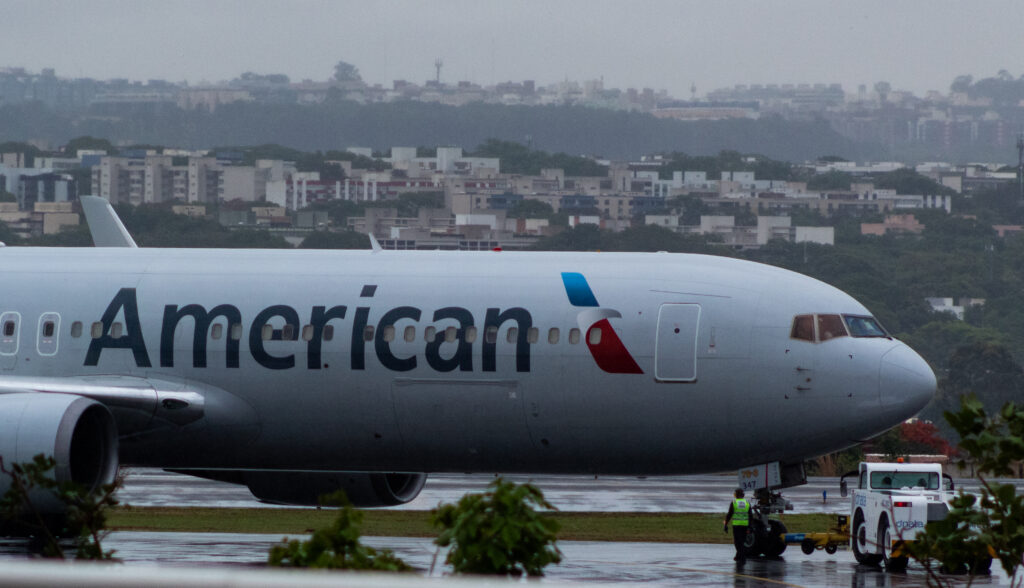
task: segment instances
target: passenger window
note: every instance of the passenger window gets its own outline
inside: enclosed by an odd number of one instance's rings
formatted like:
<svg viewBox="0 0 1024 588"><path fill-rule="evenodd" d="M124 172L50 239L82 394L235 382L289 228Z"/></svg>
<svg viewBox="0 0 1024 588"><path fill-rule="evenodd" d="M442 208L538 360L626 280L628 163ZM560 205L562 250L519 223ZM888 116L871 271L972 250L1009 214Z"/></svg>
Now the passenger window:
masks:
<svg viewBox="0 0 1024 588"><path fill-rule="evenodd" d="M324 341L332 341L334 333L334 329L333 325L325 325L323 328L323 337L322 337Z"/></svg>
<svg viewBox="0 0 1024 588"><path fill-rule="evenodd" d="M599 327L593 327L588 333L588 344L592 345L596 345L600 344L602 333L602 329Z"/></svg>
<svg viewBox="0 0 1024 588"><path fill-rule="evenodd" d="M103 337L103 326L102 322L95 322L91 324L90 334L91 338L96 339Z"/></svg>
<svg viewBox="0 0 1024 588"><path fill-rule="evenodd" d="M457 330L455 326L450 326L445 329L444 338L445 342L455 342L457 334Z"/></svg>
<svg viewBox="0 0 1024 588"><path fill-rule="evenodd" d="M801 340L813 342L815 340L813 315L799 315L794 318L791 334L791 338Z"/></svg>
<svg viewBox="0 0 1024 588"><path fill-rule="evenodd" d="M510 327L507 332L506 338L508 343L516 343L518 336L518 327Z"/></svg>
<svg viewBox="0 0 1024 588"><path fill-rule="evenodd" d="M840 315L818 315L818 332L819 340L823 342L833 338L842 337L847 335L844 323Z"/></svg>
<svg viewBox="0 0 1024 588"><path fill-rule="evenodd" d="M527 339L528 343L533 344L537 343L539 336L539 329L535 327L530 327L527 332Z"/></svg>
<svg viewBox="0 0 1024 588"><path fill-rule="evenodd" d="M374 326L368 324L364 329L363 333L363 337L364 341L368 342L373 341L374 337Z"/></svg>
<svg viewBox="0 0 1024 588"><path fill-rule="evenodd" d="M572 328L569 332L569 344L578 344L580 341L580 330L577 328Z"/></svg>
<svg viewBox="0 0 1024 588"><path fill-rule="evenodd" d="M313 325L304 325L301 334L302 340L307 342L311 341L313 337L314 329Z"/></svg>
<svg viewBox="0 0 1024 588"><path fill-rule="evenodd" d="M114 322L111 327L110 333L111 337L116 339L122 337L123 333L123 327L122 323L118 322Z"/></svg>
<svg viewBox="0 0 1024 588"><path fill-rule="evenodd" d="M268 341L272 339L274 330L272 325L268 324L264 324L261 331L261 336L264 341Z"/></svg>
<svg viewBox="0 0 1024 588"><path fill-rule="evenodd" d="M395 327L392 325L388 325L383 328L382 335L382 339L386 342L390 342L394 341L395 335Z"/></svg>
<svg viewBox="0 0 1024 588"><path fill-rule="evenodd" d="M548 335L548 342L551 344L558 344L560 337L560 332L558 328L550 328Z"/></svg>
<svg viewBox="0 0 1024 588"><path fill-rule="evenodd" d="M4 323L3 334L6 337L12 337L15 333L15 326L16 326L14 321L8 321Z"/></svg>
<svg viewBox="0 0 1024 588"><path fill-rule="evenodd" d="M242 325L239 323L235 323L230 325L230 338L236 341L240 340L242 335Z"/></svg>
<svg viewBox="0 0 1024 588"><path fill-rule="evenodd" d="M83 330L83 325L81 321L76 321L72 323L70 333L73 338L77 338L81 337Z"/></svg>
<svg viewBox="0 0 1024 588"><path fill-rule="evenodd" d="M424 335L425 341L429 342L433 342L436 336L436 328L432 326L429 326L424 329Z"/></svg>
<svg viewBox="0 0 1024 588"><path fill-rule="evenodd" d="M211 338L215 340L219 340L223 334L223 325L217 323L211 326Z"/></svg>
<svg viewBox="0 0 1024 588"><path fill-rule="evenodd" d="M485 342L489 344L495 344L497 340L498 327L493 325L487 327L485 333Z"/></svg>
<svg viewBox="0 0 1024 588"><path fill-rule="evenodd" d="M42 336L46 338L52 338L54 335L54 331L55 327L53 321L47 321L43 323Z"/></svg>
<svg viewBox="0 0 1024 588"><path fill-rule="evenodd" d="M415 339L415 327L411 325L404 328L404 340L407 342L413 342Z"/></svg>
<svg viewBox="0 0 1024 588"><path fill-rule="evenodd" d="M464 338L467 343L472 343L476 341L477 335L477 330L475 326L470 326L465 328L465 333Z"/></svg>

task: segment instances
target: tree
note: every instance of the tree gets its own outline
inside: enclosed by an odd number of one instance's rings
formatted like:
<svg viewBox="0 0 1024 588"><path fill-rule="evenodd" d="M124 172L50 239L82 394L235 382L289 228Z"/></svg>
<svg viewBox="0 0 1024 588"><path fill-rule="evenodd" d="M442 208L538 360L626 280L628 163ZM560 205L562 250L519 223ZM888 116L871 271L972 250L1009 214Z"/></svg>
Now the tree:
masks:
<svg viewBox="0 0 1024 588"><path fill-rule="evenodd" d="M117 154L117 150L114 146L108 139L89 136L80 136L70 140L63 146L63 152L70 157L76 157L79 150L100 150L104 151L109 155Z"/></svg>
<svg viewBox="0 0 1024 588"><path fill-rule="evenodd" d="M851 185L854 180L853 176L849 173L835 170L815 175L808 180L807 185L808 190L825 191L847 191L851 189Z"/></svg>
<svg viewBox="0 0 1024 588"><path fill-rule="evenodd" d="M332 232L326 231L315 231L309 234L302 242L299 246L300 249L367 249L371 247L367 235L349 230L345 231Z"/></svg>
<svg viewBox="0 0 1024 588"><path fill-rule="evenodd" d="M113 483L102 485L94 492L73 481L57 482L52 472L58 464L53 457L38 453L31 462L6 465L0 456L0 475L10 476L10 487L0 499L0 519L22 533L28 533L42 541L41 550L43 557L65 559L64 549L58 537L74 537L77 559L112 560L114 551L103 551L102 541L108 533L105 528L107 512L119 502L113 496L121 483L119 479ZM65 508L63 514L57 517L41 512L36 505L40 495L51 495Z"/></svg>
<svg viewBox="0 0 1024 588"><path fill-rule="evenodd" d="M1013 464L1024 460L1024 409L1011 402L1006 404L990 418L981 401L969 395L962 398L959 412L946 412L945 417L961 437L960 446L976 469L976 477L981 484L980 495L967 494L962 491L953 499L949 513L944 519L929 522L922 533L907 546L908 553L927 569L929 585L949 585L938 575L934 562L938 562L943 570L957 572L984 573L988 567L985 562L992 557L997 559L1015 587L1024 585L1024 579L1017 574L1024 562L1024 495L1017 495L1013 484L994 482L994 477L1015 475Z"/></svg>
<svg viewBox="0 0 1024 588"><path fill-rule="evenodd" d="M334 80L341 82L354 82L363 81L357 67L344 61L339 61L334 67Z"/></svg>
<svg viewBox="0 0 1024 588"><path fill-rule="evenodd" d="M950 88L951 92L960 93L966 93L969 89L973 80L973 76L969 75L959 75L954 80Z"/></svg>
<svg viewBox="0 0 1024 588"><path fill-rule="evenodd" d="M507 212L507 218L517 218L550 219L554 212L553 208L547 203L539 200L528 198L524 198L511 207Z"/></svg>
<svg viewBox="0 0 1024 588"><path fill-rule="evenodd" d="M412 571L411 567L389 550L379 550L363 545L359 540L363 513L353 508L342 491L328 497L322 497L321 502L326 505L340 505L337 518L328 528L316 530L307 541L283 539L281 544L271 547L268 558L268 565L276 567L317 568L403 572Z"/></svg>
<svg viewBox="0 0 1024 588"><path fill-rule="evenodd" d="M881 102L886 103L887 97L891 90L891 83L884 81L879 81L874 84L874 90L879 96Z"/></svg>
<svg viewBox="0 0 1024 588"><path fill-rule="evenodd" d="M558 522L537 512L534 507L555 510L538 488L530 484L518 485L497 477L484 494L465 494L456 505L447 504L434 509L431 514L432 523L443 530L434 542L441 547L451 546L445 561L453 566L456 573L520 576L542 576L545 566L561 562L561 553L555 545Z"/></svg>

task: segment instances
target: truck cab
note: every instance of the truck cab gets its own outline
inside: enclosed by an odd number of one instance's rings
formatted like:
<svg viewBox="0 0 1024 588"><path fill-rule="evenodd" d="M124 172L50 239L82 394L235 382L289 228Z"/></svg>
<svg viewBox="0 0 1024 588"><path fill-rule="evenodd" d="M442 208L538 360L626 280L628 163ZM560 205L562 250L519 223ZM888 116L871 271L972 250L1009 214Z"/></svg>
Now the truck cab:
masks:
<svg viewBox="0 0 1024 588"><path fill-rule="evenodd" d="M841 478L840 486L841 496L849 495L847 478L855 476L855 485L851 497L851 547L858 562L867 565L884 564L887 569L897 571L907 568L908 559L901 549L906 542L913 541L929 521L944 519L949 511L949 502L953 497L953 479L944 474L940 464L880 463L862 462L857 470L846 474Z"/></svg>

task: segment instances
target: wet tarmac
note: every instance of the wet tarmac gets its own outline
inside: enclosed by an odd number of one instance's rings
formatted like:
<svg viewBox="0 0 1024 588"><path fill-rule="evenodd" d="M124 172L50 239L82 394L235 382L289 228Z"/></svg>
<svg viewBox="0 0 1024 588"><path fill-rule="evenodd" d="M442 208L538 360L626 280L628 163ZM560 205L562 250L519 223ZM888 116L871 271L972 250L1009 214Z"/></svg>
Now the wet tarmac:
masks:
<svg viewBox="0 0 1024 588"><path fill-rule="evenodd" d="M820 551L808 556L792 545L781 558L773 560L750 559L742 565L732 562L733 550L729 545L587 542L563 541L558 544L563 553L563 563L548 568L543 583L653 583L661 585L721 586L744 587L771 586L830 587L917 587L926 585L925 571L913 563L905 574L889 574L880 569L856 565L849 551L841 550L832 557ZM280 536L255 534L116 532L108 537L104 548L114 549L127 567L159 565L163 569L237 566L241 569L252 569L265 563L269 548L280 540ZM429 539L382 537L367 537L362 540L370 546L390 549L426 576L441 577L451 572L444 563L445 552L439 552ZM5 559L24 557L24 547L16 541L0 541L0 570ZM999 586L1010 584L1001 570L995 569L990 577L975 578L974 585ZM961 585L961 580L953 579L953 585Z"/></svg>
<svg viewBox="0 0 1024 588"><path fill-rule="evenodd" d="M515 482L531 481L543 491L547 499L561 511L574 512L725 512L736 484L736 475L706 475L638 478L618 476L514 476L504 476ZM257 501L245 487L151 469L134 468L125 470L125 482L117 497L122 503L139 506L275 507ZM409 503L395 508L409 510L429 510L441 503L456 502L464 493L484 490L494 475L431 474L420 496ZM849 507L848 499L840 498L838 478L812 478L804 485L786 489L782 493L794 506L793 513L845 513ZM963 485L970 492L975 486L972 480L956 480L957 488ZM1024 492L1024 480L1009 480L1017 486L1018 493Z"/></svg>
<svg viewBox="0 0 1024 588"><path fill-rule="evenodd" d="M563 541L558 544L565 556L562 564L550 568L544 582L594 583L641 582L680 585L721 586L788 586L917 587L926 585L925 570L912 563L906 574L889 574L881 570L857 565L847 549L830 556L821 551L806 556L794 544L777 560L749 560L741 567L732 562L732 546L718 545ZM732 475L642 478L573 476L506 476L516 482L533 481L556 507L564 511L675 512L721 512L736 483ZM223 568L257 569L266 561L267 553L282 537L278 535L209 533L114 532L108 538L104 548L116 550L127 566L156 566L171 568ZM244 487L149 469L126 470L125 484L118 496L121 502L137 506L199 506L276 508L256 501ZM465 493L484 489L494 476L482 475L432 475L419 498L399 508L425 511L443 502L454 502ZM785 490L785 497L794 503L794 513L843 513L848 509L848 501L840 498L836 478L812 478L807 485ZM390 548L410 564L426 573L435 561L436 549L430 539L369 537L362 540L370 546ZM0 539L0 564L26 558L24 542ZM993 586L1010 584L996 564L991 577L976 579L974 585ZM430 577L439 577L449 572L440 553ZM1018 492L1024 491L1024 481L1017 481Z"/></svg>

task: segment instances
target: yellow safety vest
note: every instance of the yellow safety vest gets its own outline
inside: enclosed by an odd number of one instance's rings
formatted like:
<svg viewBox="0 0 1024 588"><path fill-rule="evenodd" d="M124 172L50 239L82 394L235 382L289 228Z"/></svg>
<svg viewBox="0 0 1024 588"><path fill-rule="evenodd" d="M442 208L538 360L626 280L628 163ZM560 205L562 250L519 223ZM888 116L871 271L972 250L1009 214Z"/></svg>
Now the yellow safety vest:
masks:
<svg viewBox="0 0 1024 588"><path fill-rule="evenodd" d="M733 503L733 507L732 524L735 526L748 526L749 524L750 505L746 499L736 499Z"/></svg>

